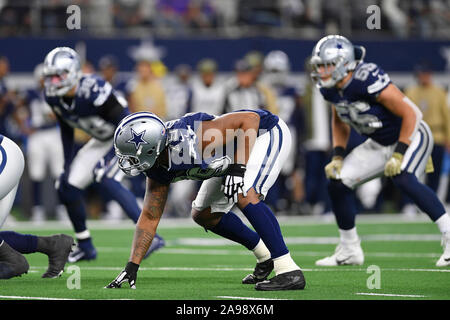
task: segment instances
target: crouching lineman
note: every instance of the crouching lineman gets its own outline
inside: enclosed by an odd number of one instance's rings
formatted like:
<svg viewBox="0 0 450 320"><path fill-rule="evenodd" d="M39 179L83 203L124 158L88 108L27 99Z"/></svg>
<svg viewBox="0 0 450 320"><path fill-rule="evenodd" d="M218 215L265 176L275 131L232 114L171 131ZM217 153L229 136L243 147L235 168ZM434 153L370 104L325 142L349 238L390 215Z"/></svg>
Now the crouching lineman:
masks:
<svg viewBox="0 0 450 320"><path fill-rule="evenodd" d="M325 168L326 174L330 180L329 191L340 234L340 242L333 255L316 261L316 265L331 266L351 264L360 265L365 261L355 226L356 207L352 195L355 187L383 174L391 178L397 187L412 199L414 203L436 223L442 234L442 241L444 252L435 265L441 267L450 265L450 217L434 192L418 180L419 176L432 170L432 162L430 157L433 147L433 138L428 126L422 119L422 114L415 104L405 96L390 80L389 76L375 64L363 61L365 49L359 46L353 46L349 40L341 36L333 35L322 38L314 47L310 61L313 69L311 76L317 83L324 98L333 104L332 130L334 153L332 160ZM360 134L369 138L346 155L346 148L351 126Z"/></svg>
<svg viewBox="0 0 450 320"><path fill-rule="evenodd" d="M153 114L145 112L135 113L123 119L116 130L114 137L114 145L120 168L132 176L144 172L147 177L147 187L143 210L137 224L129 261L125 268L106 288L118 288L126 281L134 288L139 265L147 249L152 242L166 202L170 183L185 179L202 180L204 181L192 205L192 215L194 220L204 228L228 239L244 245L247 249L252 250L257 260L255 271L243 279L243 283L255 283L256 290L299 290L305 288L305 280L301 269L293 260L284 242L278 222L273 213L263 201L269 189L274 183L288 155L291 145L291 136L288 128L282 120L269 112L261 110L242 110L217 117L204 113L190 113L176 120L165 123ZM229 210L236 204L248 219L256 232L247 227L236 214ZM265 281L273 269L276 275Z"/></svg>
<svg viewBox="0 0 450 320"><path fill-rule="evenodd" d="M22 254L27 254L36 252L40 252L48 255L49 261L49 266L46 272L41 276L44 278L55 278L61 275L72 247L73 238L67 235L62 234L50 236L37 236L29 234L21 234L11 231L0 231L0 279L9 279L13 277L22 275L28 271L29 265L26 259ZM0 135L0 230L8 215L13 205L19 182L23 172L25 163L23 154L19 147L9 138Z"/></svg>
<svg viewBox="0 0 450 320"><path fill-rule="evenodd" d="M113 145L113 135L117 125L129 112L127 107L120 103L110 84L97 76L93 75L82 75L79 56L73 49L65 47L58 47L49 52L45 58L43 71L46 101L55 113L60 125L64 156L64 170L57 183L58 192L61 202L65 205L74 228L78 246L69 256L69 262L76 262L82 260L91 260L96 258L97 253L86 225L86 209L84 204L82 191L95 181L100 183L103 188L110 194L111 198L117 201L132 220L137 223L140 210L135 196L119 182L123 176L116 164L117 160L114 156ZM74 128L79 128L92 137L74 156ZM156 241L153 246L149 249L147 255L164 245L163 239L155 234Z"/></svg>

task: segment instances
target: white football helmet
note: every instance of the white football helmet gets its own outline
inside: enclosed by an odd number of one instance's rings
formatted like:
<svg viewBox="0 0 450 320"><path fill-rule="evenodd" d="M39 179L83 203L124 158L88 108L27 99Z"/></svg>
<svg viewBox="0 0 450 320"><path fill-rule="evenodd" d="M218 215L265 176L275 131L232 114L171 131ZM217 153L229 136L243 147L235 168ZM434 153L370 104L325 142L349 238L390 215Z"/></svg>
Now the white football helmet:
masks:
<svg viewBox="0 0 450 320"><path fill-rule="evenodd" d="M114 145L115 153L119 160L119 168L129 176L135 176L151 168L155 163L157 158L166 146L167 138L167 130L163 121L151 112L138 112L127 116L121 121L115 131L114 138Z"/></svg>
<svg viewBox="0 0 450 320"><path fill-rule="evenodd" d="M82 75L80 59L78 54L72 49L68 47L57 47L48 53L44 60L43 75L45 79L44 83L47 96L63 96L75 86L77 85Z"/></svg>

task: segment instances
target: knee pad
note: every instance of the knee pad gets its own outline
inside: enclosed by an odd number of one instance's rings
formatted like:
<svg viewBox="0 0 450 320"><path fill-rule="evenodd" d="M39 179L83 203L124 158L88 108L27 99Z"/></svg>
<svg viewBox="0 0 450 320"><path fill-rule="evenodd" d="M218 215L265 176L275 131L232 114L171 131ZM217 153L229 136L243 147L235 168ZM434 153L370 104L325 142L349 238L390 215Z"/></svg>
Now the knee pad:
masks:
<svg viewBox="0 0 450 320"><path fill-rule="evenodd" d="M61 202L65 204L71 203L77 201L79 201L82 196L82 191L79 189L71 185L65 179L61 181L60 182L58 188L57 187L57 192Z"/></svg>

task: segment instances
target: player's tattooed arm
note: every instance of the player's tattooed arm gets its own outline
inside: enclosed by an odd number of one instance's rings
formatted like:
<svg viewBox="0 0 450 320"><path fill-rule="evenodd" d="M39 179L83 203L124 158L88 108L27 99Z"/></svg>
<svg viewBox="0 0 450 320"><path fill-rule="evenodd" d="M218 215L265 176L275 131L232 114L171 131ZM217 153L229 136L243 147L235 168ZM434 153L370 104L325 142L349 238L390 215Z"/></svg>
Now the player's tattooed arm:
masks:
<svg viewBox="0 0 450 320"><path fill-rule="evenodd" d="M147 187L142 212L136 226L130 257L130 261L137 264L140 264L146 253L156 233L157 227L163 213L169 190L169 185L161 184L151 179L147 179Z"/></svg>
<svg viewBox="0 0 450 320"><path fill-rule="evenodd" d="M347 145L350 134L350 126L342 121L339 117L334 106L332 106L332 131L333 147L342 147L345 149Z"/></svg>

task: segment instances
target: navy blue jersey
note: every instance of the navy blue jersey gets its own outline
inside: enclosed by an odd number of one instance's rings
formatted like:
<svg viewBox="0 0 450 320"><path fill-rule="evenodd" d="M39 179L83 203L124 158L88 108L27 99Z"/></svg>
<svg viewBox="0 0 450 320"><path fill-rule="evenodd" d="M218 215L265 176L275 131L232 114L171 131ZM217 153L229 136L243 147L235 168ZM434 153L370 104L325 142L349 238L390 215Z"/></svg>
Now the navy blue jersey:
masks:
<svg viewBox="0 0 450 320"><path fill-rule="evenodd" d="M63 97L45 96L47 102L60 119L73 128L78 128L95 138L100 140L105 141L113 137L115 129L122 118L129 114L125 106L123 112L113 117L106 116L105 110L101 108L113 93L113 89L111 85L101 78L95 75L84 75L79 81L74 98L68 104Z"/></svg>
<svg viewBox="0 0 450 320"><path fill-rule="evenodd" d="M199 112L187 114L179 119L173 120L166 123L168 139L168 155L169 167L166 168L156 165L145 172L146 176L163 184L167 184L182 180L205 180L213 177L225 175L228 165L232 162L225 149L222 154L216 154L210 157L203 157L199 152L198 144L199 140L196 134L197 129L202 121L210 121L217 117L206 113ZM265 110L240 110L234 112L244 111L254 112L260 115L259 134L269 131L278 123L278 117Z"/></svg>
<svg viewBox="0 0 450 320"><path fill-rule="evenodd" d="M366 136L383 145L390 145L398 141L401 125L401 118L395 115L382 105L376 101L377 95L391 83L389 76L383 70L373 63L361 63L356 67L351 78L344 88L340 89L336 88L321 88L320 90L324 98L328 101L334 104L338 115L342 121L348 124L360 134Z"/></svg>

